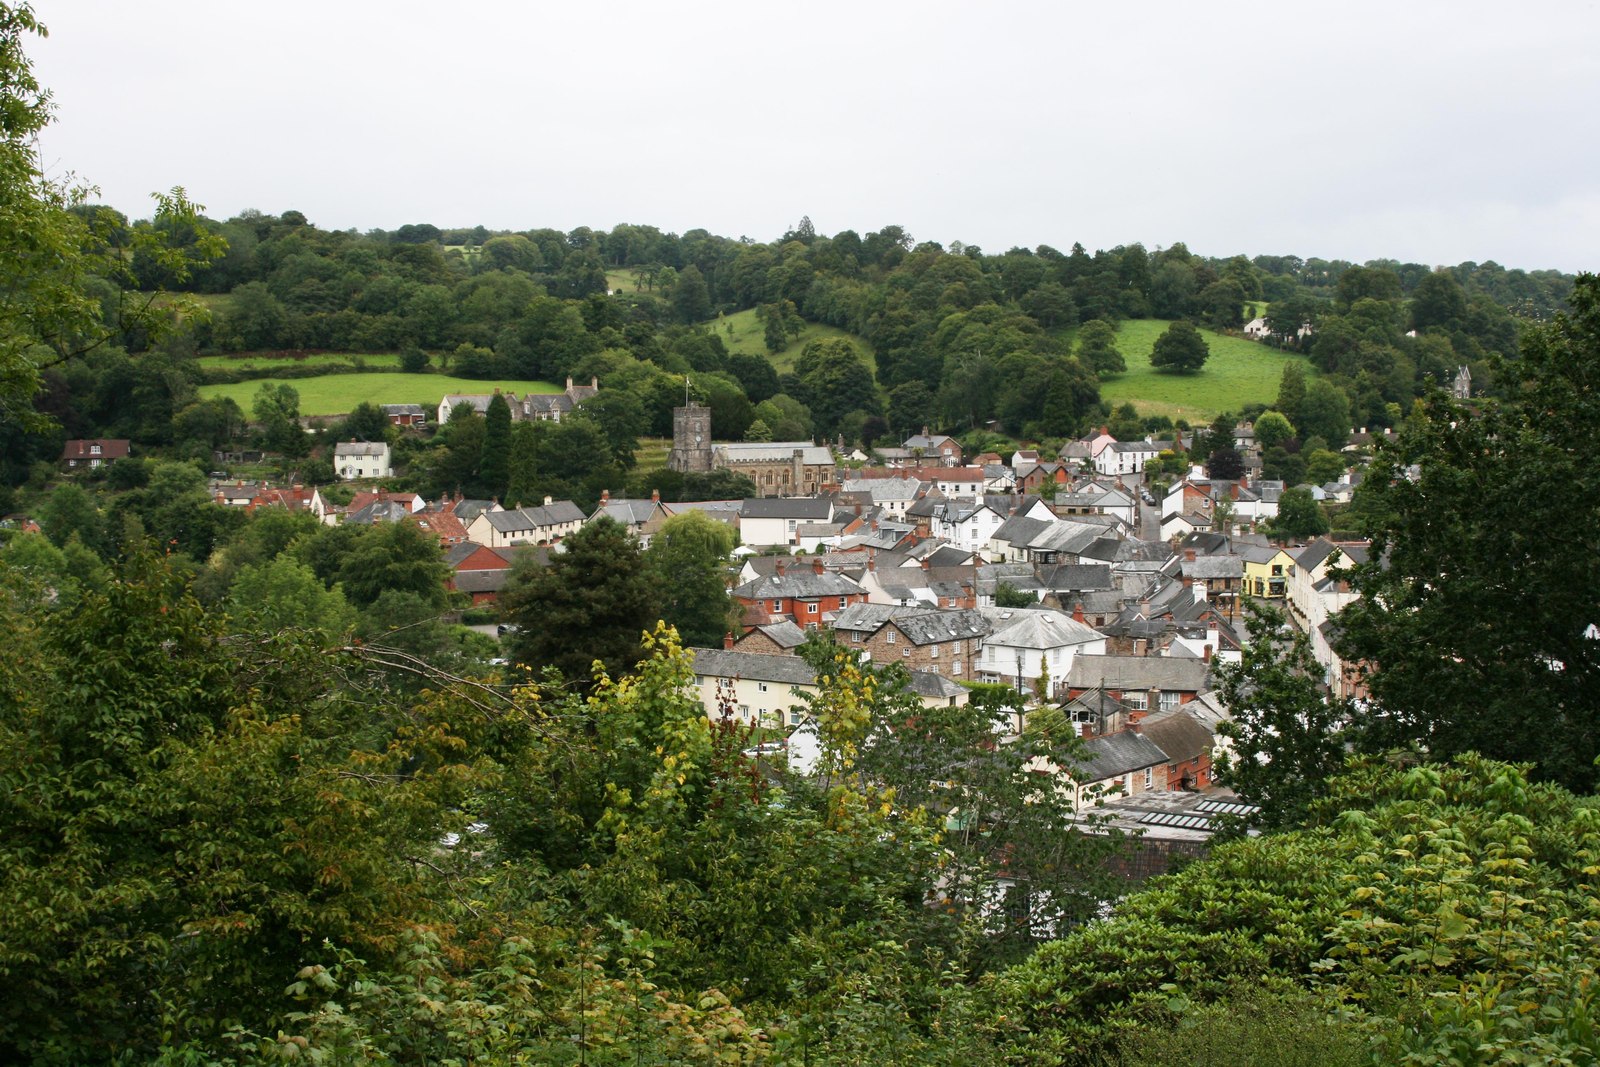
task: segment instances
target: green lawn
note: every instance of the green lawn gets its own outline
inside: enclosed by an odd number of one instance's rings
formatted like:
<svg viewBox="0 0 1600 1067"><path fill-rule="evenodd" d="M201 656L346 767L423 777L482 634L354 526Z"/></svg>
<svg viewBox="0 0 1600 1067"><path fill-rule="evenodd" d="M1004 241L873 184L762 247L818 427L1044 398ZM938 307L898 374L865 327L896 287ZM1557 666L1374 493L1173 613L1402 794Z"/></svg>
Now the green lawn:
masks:
<svg viewBox="0 0 1600 1067"><path fill-rule="evenodd" d="M445 394L485 394L497 388L509 393L558 393L561 388L549 382L509 380L489 381L438 375L420 375L401 373L348 373L296 379L265 378L236 383L200 386L201 398L232 397L248 415L253 399L263 383L290 385L299 392L301 414L309 416L346 414L363 401L379 404L418 403L435 410Z"/></svg>
<svg viewBox="0 0 1600 1067"><path fill-rule="evenodd" d="M199 357L195 362L204 369L253 370L269 370L282 367L333 365L360 362L368 366L399 368L399 354L392 353L319 352L299 357L283 355L249 353Z"/></svg>
<svg viewBox="0 0 1600 1067"><path fill-rule="evenodd" d="M862 338L843 330L822 324L807 323L799 336L779 353L768 353L764 341L764 324L758 319L756 309L745 309L704 325L719 335L730 353L744 353L766 356L780 373L790 371L807 343L814 340L835 337L842 337L852 341L876 374L876 365L872 350Z"/></svg>
<svg viewBox="0 0 1600 1067"><path fill-rule="evenodd" d="M1223 411L1238 411L1243 405L1254 402L1271 404L1276 397L1285 362L1298 359L1309 378L1316 376L1307 360L1252 341L1201 330L1211 354L1201 371L1193 374L1157 373L1148 360L1156 340L1170 324L1160 320L1128 320L1119 325L1116 342L1128 366L1127 372L1102 379L1101 398L1114 405L1132 402L1142 415L1165 415L1173 419L1184 418L1191 423L1208 422Z"/></svg>

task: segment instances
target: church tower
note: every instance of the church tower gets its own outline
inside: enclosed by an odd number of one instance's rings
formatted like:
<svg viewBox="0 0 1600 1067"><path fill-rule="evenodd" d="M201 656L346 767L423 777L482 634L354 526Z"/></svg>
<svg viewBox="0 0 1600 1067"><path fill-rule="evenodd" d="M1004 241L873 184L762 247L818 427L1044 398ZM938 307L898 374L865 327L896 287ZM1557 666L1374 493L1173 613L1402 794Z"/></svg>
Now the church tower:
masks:
<svg viewBox="0 0 1600 1067"><path fill-rule="evenodd" d="M704 473L712 470L711 409L707 406L690 402L686 406L673 408L673 442L668 461L668 469L688 473Z"/></svg>

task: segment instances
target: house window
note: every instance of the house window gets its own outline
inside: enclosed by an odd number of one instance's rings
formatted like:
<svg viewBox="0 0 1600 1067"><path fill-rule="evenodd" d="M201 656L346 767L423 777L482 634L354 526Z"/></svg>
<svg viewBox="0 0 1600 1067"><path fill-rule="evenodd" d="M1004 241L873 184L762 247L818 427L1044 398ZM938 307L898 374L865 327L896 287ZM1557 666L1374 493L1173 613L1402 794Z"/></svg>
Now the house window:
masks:
<svg viewBox="0 0 1600 1067"><path fill-rule="evenodd" d="M839 599L838 607L842 610L847 607L847 598L842 596Z"/></svg>
<svg viewBox="0 0 1600 1067"><path fill-rule="evenodd" d="M818 614L818 603L807 603L807 614Z"/></svg>
<svg viewBox="0 0 1600 1067"><path fill-rule="evenodd" d="M887 643L893 644L897 643L897 631L890 629L892 630L887 631Z"/></svg>
<svg viewBox="0 0 1600 1067"><path fill-rule="evenodd" d="M758 682L758 690L761 692L768 692L768 684L765 682Z"/></svg>
<svg viewBox="0 0 1600 1067"><path fill-rule="evenodd" d="M851 631L851 637L852 643L858 644L862 642L862 632L858 631Z"/></svg>
<svg viewBox="0 0 1600 1067"><path fill-rule="evenodd" d="M102 446L96 443L90 445L90 455L102 455Z"/></svg>
<svg viewBox="0 0 1600 1067"><path fill-rule="evenodd" d="M1153 788L1153 768L1146 768L1144 771L1144 782L1143 786L1145 790L1149 790Z"/></svg>
<svg viewBox="0 0 1600 1067"><path fill-rule="evenodd" d="M771 601L771 611L775 613L781 611L781 600L775 599Z"/></svg>
<svg viewBox="0 0 1600 1067"><path fill-rule="evenodd" d="M903 651L903 657L908 658L912 655L912 650L910 647L906 647Z"/></svg>
<svg viewBox="0 0 1600 1067"><path fill-rule="evenodd" d="M802 714L799 710L791 709L789 712L789 717L788 721L790 726L800 726Z"/></svg>
<svg viewBox="0 0 1600 1067"><path fill-rule="evenodd" d="M931 649L931 658L937 659L939 656L939 646L935 645ZM905 650L909 653L910 649Z"/></svg>
<svg viewBox="0 0 1600 1067"><path fill-rule="evenodd" d="M1125 693L1122 698L1122 702L1127 705L1130 709L1137 710L1146 710L1148 706L1147 699L1147 694L1141 691Z"/></svg>
<svg viewBox="0 0 1600 1067"><path fill-rule="evenodd" d="M962 665L960 661L956 661L952 663L951 674L958 675L962 673Z"/></svg>
<svg viewBox="0 0 1600 1067"><path fill-rule="evenodd" d="M1161 711L1169 711L1179 706L1180 700L1180 693L1176 691L1161 691L1159 698L1159 707Z"/></svg>
<svg viewBox="0 0 1600 1067"><path fill-rule="evenodd" d="M741 704L738 708L738 714L741 719L748 719L750 715L750 709L748 705Z"/></svg>

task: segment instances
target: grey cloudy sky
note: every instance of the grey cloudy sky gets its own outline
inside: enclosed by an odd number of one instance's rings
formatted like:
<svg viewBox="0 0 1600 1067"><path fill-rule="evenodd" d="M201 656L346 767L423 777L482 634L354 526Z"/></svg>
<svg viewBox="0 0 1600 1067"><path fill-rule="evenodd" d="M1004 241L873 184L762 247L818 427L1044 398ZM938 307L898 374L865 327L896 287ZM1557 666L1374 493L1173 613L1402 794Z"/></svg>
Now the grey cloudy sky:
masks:
<svg viewBox="0 0 1600 1067"><path fill-rule="evenodd" d="M42 143L48 165L99 185L104 200L137 217L149 214L149 192L181 184L218 219L248 208L301 211L323 228L393 228L408 222L518 229L642 223L770 240L807 214L821 232L902 225L919 240L963 241L997 253L1013 245L1164 246L1180 240L1204 255L1275 253L1448 264L1469 260L1574 271L1600 268L1600 3L1150 3L744 2L295 0L34 0L52 35L27 47L59 110Z"/></svg>

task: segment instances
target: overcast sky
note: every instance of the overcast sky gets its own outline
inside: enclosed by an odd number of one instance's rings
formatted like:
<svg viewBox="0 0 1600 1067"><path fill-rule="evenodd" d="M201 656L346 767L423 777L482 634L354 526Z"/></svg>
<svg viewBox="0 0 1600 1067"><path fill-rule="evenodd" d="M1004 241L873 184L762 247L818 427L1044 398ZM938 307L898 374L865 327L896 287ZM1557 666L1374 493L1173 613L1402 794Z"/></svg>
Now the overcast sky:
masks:
<svg viewBox="0 0 1600 1067"><path fill-rule="evenodd" d="M1273 253L1450 264L1470 260L1572 271L1600 268L1600 3L1147 3L743 2L295 0L34 0L51 37L26 46L59 111L42 144L49 167L99 185L103 201L144 218L152 191L182 184L215 217L297 209L322 228L391 229L408 222L501 229L609 227L623 221L770 241L807 214L821 233L902 225L918 240L963 241L996 253L1015 245L1187 244L1202 255Z"/></svg>

